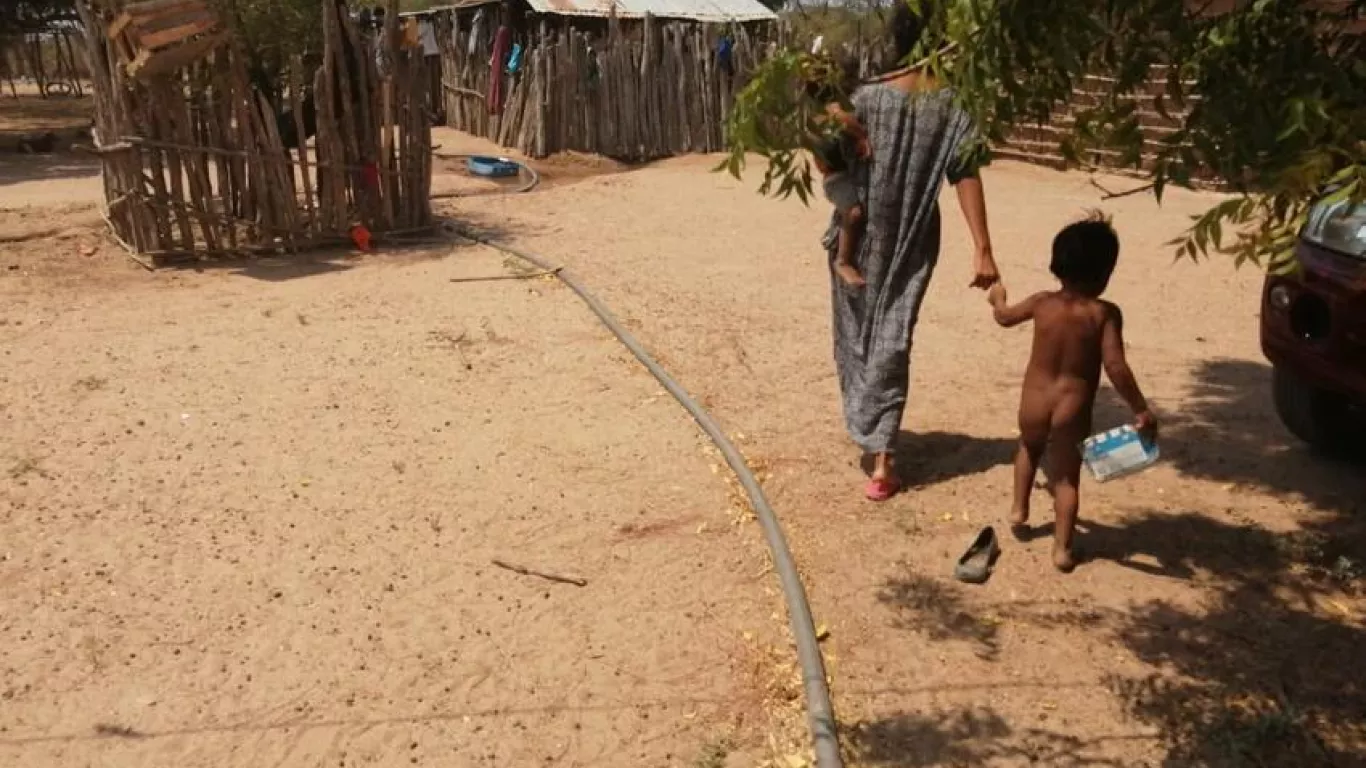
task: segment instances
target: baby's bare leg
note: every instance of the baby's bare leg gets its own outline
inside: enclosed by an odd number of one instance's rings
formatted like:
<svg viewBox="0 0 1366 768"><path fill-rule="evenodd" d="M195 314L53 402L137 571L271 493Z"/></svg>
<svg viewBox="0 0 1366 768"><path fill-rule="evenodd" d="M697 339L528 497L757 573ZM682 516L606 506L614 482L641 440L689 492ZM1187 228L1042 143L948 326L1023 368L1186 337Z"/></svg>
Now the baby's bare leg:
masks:
<svg viewBox="0 0 1366 768"><path fill-rule="evenodd" d="M1029 521L1031 493L1041 459L1044 455L1048 443L1051 415L1051 409L1044 393L1027 388L1022 394L1019 416L1020 440L1014 463L1014 493L1010 523L1014 528L1023 526Z"/></svg>
<svg viewBox="0 0 1366 768"><path fill-rule="evenodd" d="M1056 475L1054 485L1055 541L1053 556L1055 567L1064 572L1070 572L1076 565L1073 543L1079 508L1079 484L1082 459L1077 441L1069 440L1065 442L1061 441L1054 444L1052 461Z"/></svg>
<svg viewBox="0 0 1366 768"><path fill-rule="evenodd" d="M1050 461L1054 476L1055 544L1053 556L1055 567L1064 572L1070 572L1077 564L1073 543L1079 508L1079 488L1082 462L1081 443L1089 434L1091 423L1091 403L1089 398L1066 398L1054 412L1052 426L1053 439L1050 449Z"/></svg>
<svg viewBox="0 0 1366 768"><path fill-rule="evenodd" d="M857 249L863 221L863 211L861 206L852 206L841 213L837 247L835 269L838 276L848 284L856 286L864 285L866 281L852 262Z"/></svg>

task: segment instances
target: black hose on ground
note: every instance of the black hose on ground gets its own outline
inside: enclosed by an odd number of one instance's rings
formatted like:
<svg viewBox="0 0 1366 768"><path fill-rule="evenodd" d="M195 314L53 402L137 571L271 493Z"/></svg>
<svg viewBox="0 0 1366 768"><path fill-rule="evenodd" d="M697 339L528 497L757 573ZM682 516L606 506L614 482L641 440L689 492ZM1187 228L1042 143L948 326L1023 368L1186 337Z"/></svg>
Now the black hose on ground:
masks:
<svg viewBox="0 0 1366 768"><path fill-rule="evenodd" d="M807 597L782 529L758 482L738 451L712 416L683 389L648 353L634 336L622 326L603 303L579 283L570 272L539 257L466 232L460 232L460 236L523 260L544 271L553 273L573 291L689 413L718 448L744 488L761 526L783 589L804 686L809 725L818 768L842 768L835 717L816 631Z"/></svg>

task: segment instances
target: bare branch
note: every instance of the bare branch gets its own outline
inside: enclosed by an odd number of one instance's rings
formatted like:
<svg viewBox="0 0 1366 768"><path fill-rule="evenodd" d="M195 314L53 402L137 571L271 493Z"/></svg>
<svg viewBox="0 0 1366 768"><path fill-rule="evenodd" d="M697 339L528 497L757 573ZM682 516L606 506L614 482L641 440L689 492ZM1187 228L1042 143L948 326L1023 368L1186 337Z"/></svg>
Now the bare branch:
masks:
<svg viewBox="0 0 1366 768"><path fill-rule="evenodd" d="M1087 179L1091 185L1103 193L1102 200L1111 200L1130 196L1149 191L1155 188L1155 183L1149 183L1132 189L1116 192L1110 190L1101 185L1093 178Z"/></svg>

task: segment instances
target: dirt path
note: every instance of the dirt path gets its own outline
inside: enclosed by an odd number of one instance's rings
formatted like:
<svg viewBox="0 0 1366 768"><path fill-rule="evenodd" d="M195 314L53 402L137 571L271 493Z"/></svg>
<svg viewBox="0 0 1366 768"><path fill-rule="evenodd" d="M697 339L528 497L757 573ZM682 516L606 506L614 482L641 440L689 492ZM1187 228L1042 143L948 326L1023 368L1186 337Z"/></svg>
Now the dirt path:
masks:
<svg viewBox="0 0 1366 768"><path fill-rule="evenodd" d="M692 422L566 290L546 280L452 283L449 278L504 274L515 267L487 249L276 264L267 262L149 275L131 266L89 223L58 238L8 245L0 256L0 678L0 764L135 766L691 766L734 750L750 766L766 753L768 733L785 735L795 683L781 630L780 605L757 528L747 523ZM558 584L492 567L491 559L586 579L587 587Z"/></svg>
<svg viewBox="0 0 1366 768"><path fill-rule="evenodd" d="M144 275L104 244L87 207L0 212L0 235L54 226L56 235L0 246L1 505L0 598L0 761L31 764L232 765L713 765L727 736L738 743L728 766L760 765L766 732L790 727L795 681L757 531L737 508L685 418L565 292L546 282L449 283L447 278L509 268L479 248ZM830 354L827 283L816 241L825 213L762 199L696 157L629 172L562 157L542 166L551 182L524 197L477 196L442 202L467 225L572 265L742 442L786 525L812 596L853 761L864 766L1238 766L1366 766L1366 693L1345 664L1366 639L1360 590L1366 473L1309 457L1276 424L1256 338L1259 275L1220 264L1173 264L1164 245L1210 197L1171 192L1163 209L1138 196L1111 203L1125 248L1111 296L1125 308L1133 367L1165 418L1164 465L1135 479L1084 490L1084 543L1095 559L1069 578L1051 572L1047 541L1009 545L990 585L969 589L947 579L952 559L980 525L1000 521L1007 505L1015 400L1029 337L992 326L981 294L967 291L966 236L947 202L944 255L917 339L904 459L914 490L881 507L861 501L859 458L842 431ZM1049 285L1044 256L1055 229L1099 200L1084 178L1005 163L988 171L993 231L1009 284L1017 294ZM493 556L589 578L588 588L550 585L488 567ZM442 152L474 151L479 145L447 134ZM479 184L451 175L435 188L477 191ZM1107 395L1097 423L1125 418Z"/></svg>
<svg viewBox="0 0 1366 768"><path fill-rule="evenodd" d="M1365 638L1366 605L1351 592L1361 581L1366 473L1312 458L1282 431L1270 409L1268 368L1257 351L1258 274L1222 263L1173 265L1168 242L1212 197L1171 191L1162 209L1140 195L1109 203L1125 246L1111 296L1125 308L1132 364L1165 419L1164 465L1128 481L1083 490L1084 543L1095 560L1070 577L1057 576L1048 564L1048 541L1009 545L989 586L968 589L948 579L952 561L982 523L1001 523L1007 507L1015 406L1029 331L1002 332L991 324L982 294L966 290L968 244L954 204L947 199L944 254L917 338L904 456L914 490L881 507L861 501L859 456L843 434L830 352L827 281L817 241L826 213L758 198L748 186L708 172L712 159L690 158L527 196L462 200L448 207L461 219L572 266L613 305L667 366L729 426L754 440L753 456L771 475L765 486L794 538L818 619L833 628L827 648L848 746L864 765L1242 765L1250 755L1275 766L1366 765L1366 692L1341 671ZM1047 287L1047 246L1057 228L1100 200L1084 177L1003 163L987 172L993 232L1007 280L1016 294ZM1096 422L1117 423L1127 417L1107 391Z"/></svg>

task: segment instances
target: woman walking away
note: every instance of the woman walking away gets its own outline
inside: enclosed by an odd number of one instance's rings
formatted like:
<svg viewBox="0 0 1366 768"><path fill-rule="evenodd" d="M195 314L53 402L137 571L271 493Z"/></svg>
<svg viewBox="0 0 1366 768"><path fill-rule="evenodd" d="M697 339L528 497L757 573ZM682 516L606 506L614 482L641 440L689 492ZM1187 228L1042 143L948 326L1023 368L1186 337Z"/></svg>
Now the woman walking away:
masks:
<svg viewBox="0 0 1366 768"><path fill-rule="evenodd" d="M972 287L987 289L999 279L988 232L983 186L978 175L978 138L969 116L954 103L954 93L914 67L891 72L860 88L853 98L854 114L867 131L872 157L867 189L863 190L866 228L856 253L856 266L867 285L855 287L835 275L838 227L833 223L825 241L831 266L834 348L847 428L854 441L874 459L865 495L873 501L887 500L901 488L892 457L908 396L909 356L917 317L937 261L940 245L940 214L937 199L944 178L955 185L961 209L975 244ZM889 26L898 61L905 64L918 42L931 12L929 2L921 3L920 14L898 1Z"/></svg>

